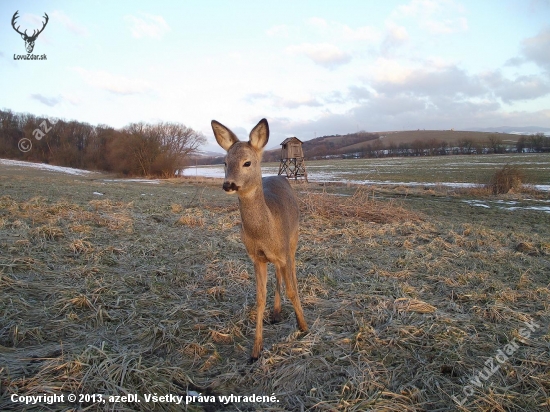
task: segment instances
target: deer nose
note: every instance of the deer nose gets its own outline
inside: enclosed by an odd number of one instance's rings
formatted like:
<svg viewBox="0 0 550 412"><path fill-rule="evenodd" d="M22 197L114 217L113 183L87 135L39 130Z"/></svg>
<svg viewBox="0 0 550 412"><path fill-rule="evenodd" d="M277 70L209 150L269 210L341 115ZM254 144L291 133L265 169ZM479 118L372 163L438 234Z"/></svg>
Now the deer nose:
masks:
<svg viewBox="0 0 550 412"><path fill-rule="evenodd" d="M227 192L232 191L236 191L238 188L238 186L233 182L225 181L223 184L223 190Z"/></svg>

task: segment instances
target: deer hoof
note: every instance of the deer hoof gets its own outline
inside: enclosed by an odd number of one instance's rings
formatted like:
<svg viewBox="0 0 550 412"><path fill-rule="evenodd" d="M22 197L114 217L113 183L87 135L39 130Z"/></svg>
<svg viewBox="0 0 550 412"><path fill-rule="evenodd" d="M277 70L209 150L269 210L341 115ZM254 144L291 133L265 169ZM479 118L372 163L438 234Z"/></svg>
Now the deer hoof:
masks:
<svg viewBox="0 0 550 412"><path fill-rule="evenodd" d="M270 323L272 324L276 324L282 322L282 316L280 312L272 312L270 318Z"/></svg>

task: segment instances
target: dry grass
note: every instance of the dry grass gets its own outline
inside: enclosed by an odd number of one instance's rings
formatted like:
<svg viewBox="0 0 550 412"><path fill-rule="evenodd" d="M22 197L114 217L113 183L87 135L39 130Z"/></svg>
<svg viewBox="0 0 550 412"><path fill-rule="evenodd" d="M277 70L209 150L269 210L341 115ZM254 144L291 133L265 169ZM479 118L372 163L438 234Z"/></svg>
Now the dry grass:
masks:
<svg viewBox="0 0 550 412"><path fill-rule="evenodd" d="M385 202L375 201L373 193L363 186L359 186L351 196L331 195L324 191L320 193L316 192L309 192L301 193L299 197L301 204L302 213L321 217L332 220L336 219L340 220L342 219L359 220L375 223L389 223L399 221L407 220L411 221L418 220L418 216L393 202Z"/></svg>
<svg viewBox="0 0 550 412"><path fill-rule="evenodd" d="M447 218L439 213L417 213L402 204L376 199L371 191L359 190L349 197L310 191L300 193L302 217L297 263L299 288L310 332L304 336L297 332L291 304L284 299L282 323L264 326L265 349L257 364L247 365L255 324L255 287L253 269L240 240L236 199L225 196L219 188L210 190L171 183L153 188L120 184L111 199L90 200L91 182L71 185L72 200L60 196L31 197L5 185L0 201L0 410L21 410L23 405L11 403L10 394L80 393L112 395L139 394L140 403L29 405L26 410L149 411L179 411L186 407L165 403L145 403L144 393L184 395L195 392L211 395L275 395L279 402L189 404L186 410L436 411L451 410L480 411L547 410L550 390L548 321L550 314L548 277L549 231L520 229L530 225L501 227L502 219L496 216L494 226L470 221L459 213L470 209L459 201L446 205L454 211ZM461 406L452 397L463 398L463 390L492 357L514 338L520 343L517 352ZM542 326L527 339L519 335L524 322L533 320ZM273 275L269 287L269 304L273 299ZM141 196L147 190L155 195Z"/></svg>

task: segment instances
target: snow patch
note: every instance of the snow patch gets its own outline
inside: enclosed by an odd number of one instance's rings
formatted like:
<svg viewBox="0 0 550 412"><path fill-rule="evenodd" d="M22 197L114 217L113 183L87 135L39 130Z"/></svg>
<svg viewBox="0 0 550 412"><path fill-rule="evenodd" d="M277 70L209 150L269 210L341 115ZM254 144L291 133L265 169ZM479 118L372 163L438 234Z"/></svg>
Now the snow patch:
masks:
<svg viewBox="0 0 550 412"><path fill-rule="evenodd" d="M85 170L46 164L41 163L37 163L22 161L7 159L0 159L0 164L9 166L22 167L28 167L48 171L58 172L73 175L84 176L95 172Z"/></svg>

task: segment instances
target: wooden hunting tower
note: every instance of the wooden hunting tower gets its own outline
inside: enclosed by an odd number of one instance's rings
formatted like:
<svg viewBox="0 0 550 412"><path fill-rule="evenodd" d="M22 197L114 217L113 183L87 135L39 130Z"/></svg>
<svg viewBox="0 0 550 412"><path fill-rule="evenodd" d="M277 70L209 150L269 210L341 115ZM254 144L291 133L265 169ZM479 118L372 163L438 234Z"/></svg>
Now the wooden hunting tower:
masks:
<svg viewBox="0 0 550 412"><path fill-rule="evenodd" d="M293 177L297 181L298 177L303 177L307 183L307 175L302 147L303 142L295 137L291 137L284 140L281 144L282 148L279 172L278 174L281 175L285 174L289 178Z"/></svg>

